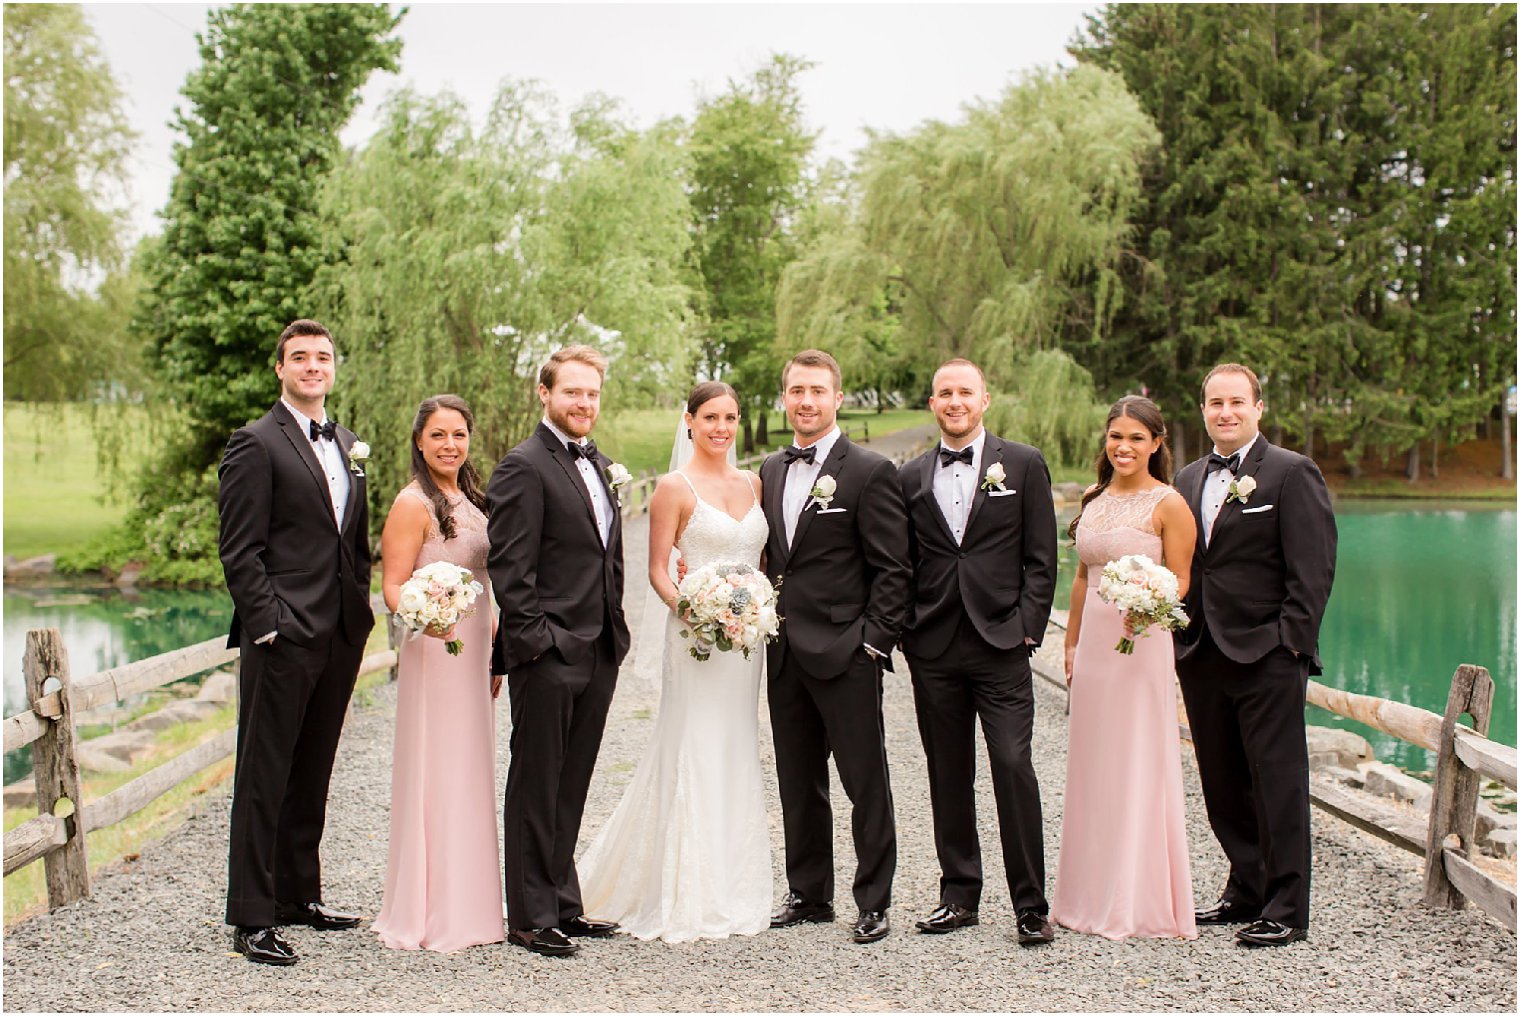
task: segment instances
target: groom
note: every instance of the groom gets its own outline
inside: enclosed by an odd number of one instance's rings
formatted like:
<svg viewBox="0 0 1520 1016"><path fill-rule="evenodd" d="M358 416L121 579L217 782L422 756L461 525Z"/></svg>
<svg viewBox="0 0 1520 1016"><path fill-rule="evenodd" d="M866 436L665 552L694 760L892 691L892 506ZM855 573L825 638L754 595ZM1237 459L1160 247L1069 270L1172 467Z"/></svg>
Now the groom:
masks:
<svg viewBox="0 0 1520 1016"><path fill-rule="evenodd" d="M356 435L326 418L325 399L336 379L335 344L328 329L304 318L287 325L276 343L274 364L282 395L267 414L231 435L219 469L219 551L234 612L227 646L240 648L238 724L230 828L226 921L235 926L234 949L252 962L281 966L297 963L297 953L278 931L279 925L302 924L324 931L356 927L360 919L322 904L319 847L324 827L329 782L342 725L373 619L368 593L371 570L364 472L348 458Z"/></svg>
<svg viewBox="0 0 1520 1016"><path fill-rule="evenodd" d="M909 594L907 522L895 469L887 458L853 445L834 423L842 398L840 367L828 353L809 349L794 356L783 370L783 403L796 443L767 459L760 469L770 534L766 551L768 577L779 587L780 636L768 648L768 693L782 806L789 892L770 924L774 927L833 920L834 877L828 759L831 754L853 809L852 828L858 864L852 890L860 913L852 931L855 943L875 942L889 933L888 911L896 859L896 838L882 715L883 673L903 622Z"/></svg>
<svg viewBox="0 0 1520 1016"><path fill-rule="evenodd" d="M623 559L620 514L606 471L611 462L588 437L597 419L606 361L594 348L578 344L556 351L541 369L538 393L545 415L533 434L503 457L489 481L489 573L501 616L491 672L507 671L512 728L504 810L505 878L509 942L540 955L565 956L579 951L573 938L609 936L618 925L585 917L573 858L584 806L618 672L631 641L623 613Z"/></svg>
<svg viewBox="0 0 1520 1016"><path fill-rule="evenodd" d="M1189 499L1198 522L1198 540L1185 607L1192 623L1175 638L1177 669L1195 749L1209 821L1231 865L1228 881L1219 902L1195 915L1199 924L1246 924L1235 937L1247 946L1281 946L1307 937L1310 890L1310 805L1304 709L1307 678L1322 671L1316 645L1333 580L1337 534L1326 483L1313 460L1270 444L1258 429L1264 406L1259 378L1246 366L1227 362L1212 369L1203 382L1201 410L1215 451L1181 470L1174 486Z"/></svg>
<svg viewBox="0 0 1520 1016"><path fill-rule="evenodd" d="M909 515L915 598L903 646L911 671L920 732L928 764L936 850L941 865L940 904L918 927L926 933L942 933L977 924L983 880L975 801L975 726L979 716L987 744L1005 872L1015 911L1018 941L1028 947L1054 940L1045 894L1041 804L1031 754L1034 705L1030 657L1044 635L1054 597L1057 555L1056 522L1048 470L1039 450L989 434L981 423L990 400L981 369L966 359L951 359L935 371L929 404L941 431L940 443L903 467L900 476Z"/></svg>

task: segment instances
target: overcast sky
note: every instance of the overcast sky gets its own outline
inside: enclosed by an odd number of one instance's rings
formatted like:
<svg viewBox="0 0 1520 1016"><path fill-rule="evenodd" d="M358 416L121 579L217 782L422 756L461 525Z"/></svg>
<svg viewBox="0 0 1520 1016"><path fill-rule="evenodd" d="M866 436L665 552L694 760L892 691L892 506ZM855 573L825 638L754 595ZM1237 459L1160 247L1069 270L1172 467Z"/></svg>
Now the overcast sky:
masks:
<svg viewBox="0 0 1520 1016"><path fill-rule="evenodd" d="M743 78L778 51L804 57L818 65L799 79L810 128L820 131L818 154L846 158L864 143L864 127L901 132L927 119L952 119L967 100L993 97L1025 70L1073 63L1064 50L1094 4L448 4L414 3L398 29L403 42L399 75L375 74L365 88L363 104L343 136L348 144L359 144L372 133L377 102L402 83L428 93L452 88L480 118L504 77L540 79L567 110L588 93L602 92L619 100L638 127L675 115L689 117L699 96L719 93L730 78ZM198 61L194 34L204 29L209 4L84 4L114 73L126 94L126 111L140 138L130 163L134 234L158 231L155 213L166 202L172 173L170 119L185 77Z"/></svg>

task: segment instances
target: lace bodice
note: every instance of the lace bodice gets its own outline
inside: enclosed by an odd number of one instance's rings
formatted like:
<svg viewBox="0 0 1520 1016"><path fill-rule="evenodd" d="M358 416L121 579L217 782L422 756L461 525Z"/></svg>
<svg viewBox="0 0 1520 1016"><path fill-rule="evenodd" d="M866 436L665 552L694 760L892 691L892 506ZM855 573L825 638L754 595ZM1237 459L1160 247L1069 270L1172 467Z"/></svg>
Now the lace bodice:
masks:
<svg viewBox="0 0 1520 1016"><path fill-rule="evenodd" d="M432 502L414 482L403 489L397 497L414 497L426 505L429 513L429 522L426 536L417 558L415 569L443 560L472 570L475 579L485 585L490 585L486 572L489 543L487 532L487 519L484 513L462 495L450 499L453 509L452 516L455 528L455 538L445 541L440 531Z"/></svg>
<svg viewBox="0 0 1520 1016"><path fill-rule="evenodd" d="M1162 541L1152 524L1156 506L1175 489L1165 484L1152 489L1131 494L1101 493L1083 510L1076 533L1076 546L1080 560L1091 568L1097 568L1128 554L1145 554L1158 563L1162 558Z"/></svg>
<svg viewBox="0 0 1520 1016"><path fill-rule="evenodd" d="M677 543L689 569L696 569L715 562L730 562L743 563L758 567L761 555L768 537L768 524L757 498L743 517L737 520L721 509L704 501L692 486L696 505ZM683 472L682 477L690 482Z"/></svg>

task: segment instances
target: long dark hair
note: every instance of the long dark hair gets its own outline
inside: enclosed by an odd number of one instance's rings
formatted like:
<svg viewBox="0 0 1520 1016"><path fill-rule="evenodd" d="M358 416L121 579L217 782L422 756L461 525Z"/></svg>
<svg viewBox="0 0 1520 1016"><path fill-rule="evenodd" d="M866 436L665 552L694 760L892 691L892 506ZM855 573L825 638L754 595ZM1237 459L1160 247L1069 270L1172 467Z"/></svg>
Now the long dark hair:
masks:
<svg viewBox="0 0 1520 1016"><path fill-rule="evenodd" d="M438 411L444 409L456 411L464 418L467 430L473 438L474 417L466 402L454 394L441 394L423 400L418 409L412 429L411 472L414 479L433 504L440 531L445 541L454 538L456 533L452 506L434 481L418 443L429 419ZM462 494L478 508L484 511L486 507L485 495L481 488L479 474L467 456L458 472L458 485Z"/></svg>
<svg viewBox="0 0 1520 1016"><path fill-rule="evenodd" d="M1114 469L1106 454L1106 435L1113 421L1122 417L1133 419L1142 424L1154 438L1161 438L1161 445L1148 459L1148 473L1163 483L1169 483L1171 472L1171 454L1166 441L1167 433L1162 412L1153 401L1143 396L1127 395L1115 402L1109 410L1100 439L1095 464L1098 483L1083 498L1078 512L1069 525L1067 535L1074 539L1079 521L1088 504L1106 489L1113 479Z"/></svg>

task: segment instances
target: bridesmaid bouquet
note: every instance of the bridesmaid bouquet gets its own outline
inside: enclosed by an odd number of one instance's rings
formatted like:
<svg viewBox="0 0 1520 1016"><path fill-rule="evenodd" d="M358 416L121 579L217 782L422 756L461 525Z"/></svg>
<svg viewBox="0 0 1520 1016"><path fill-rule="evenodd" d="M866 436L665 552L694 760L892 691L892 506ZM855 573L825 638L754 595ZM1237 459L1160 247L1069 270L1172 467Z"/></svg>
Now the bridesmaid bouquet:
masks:
<svg viewBox="0 0 1520 1016"><path fill-rule="evenodd" d="M481 583L474 581L470 570L445 561L439 561L420 568L401 586L396 615L403 625L414 633L413 637L427 630L446 631L475 611L474 603L484 590ZM444 644L449 655L459 655L463 648L463 640L451 639Z"/></svg>
<svg viewBox="0 0 1520 1016"><path fill-rule="evenodd" d="M707 565L688 573L678 588L678 609L690 625L679 633L684 638L693 638L690 655L700 661L708 660L714 648L725 652L738 648L747 660L752 652L777 637L779 625L774 587L758 570L746 563Z"/></svg>
<svg viewBox="0 0 1520 1016"><path fill-rule="evenodd" d="M1128 627L1135 637L1143 637L1153 625L1168 631L1180 630L1190 622L1181 606L1176 577L1171 571L1142 554L1122 556L1104 566L1098 590L1100 599L1120 610ZM1132 636L1126 635L1117 643L1116 652L1128 655L1134 652L1135 644Z"/></svg>

